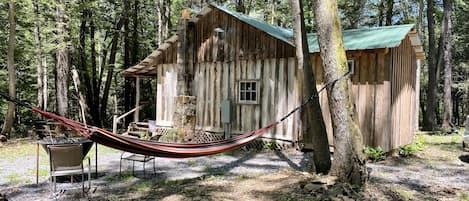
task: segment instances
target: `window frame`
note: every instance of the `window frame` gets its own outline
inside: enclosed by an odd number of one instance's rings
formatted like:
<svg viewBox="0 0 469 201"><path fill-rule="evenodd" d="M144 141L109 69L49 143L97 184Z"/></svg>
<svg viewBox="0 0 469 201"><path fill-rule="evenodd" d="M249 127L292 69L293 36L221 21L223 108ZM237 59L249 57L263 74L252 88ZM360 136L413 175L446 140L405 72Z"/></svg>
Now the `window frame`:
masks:
<svg viewBox="0 0 469 201"><path fill-rule="evenodd" d="M347 63L349 70L349 74L352 75L355 73L355 60L353 59L347 59ZM351 62L351 67L350 65Z"/></svg>
<svg viewBox="0 0 469 201"><path fill-rule="evenodd" d="M237 94L237 100L238 104L259 104L259 100L260 96L259 97L260 91L260 84L259 80L245 79L247 80L240 80L238 81ZM254 91L255 95L256 93L255 100L241 100L241 93L243 92L248 93L253 93ZM249 84L255 83L256 87L254 90L248 90L246 89L242 90L241 87L242 83L251 83Z"/></svg>

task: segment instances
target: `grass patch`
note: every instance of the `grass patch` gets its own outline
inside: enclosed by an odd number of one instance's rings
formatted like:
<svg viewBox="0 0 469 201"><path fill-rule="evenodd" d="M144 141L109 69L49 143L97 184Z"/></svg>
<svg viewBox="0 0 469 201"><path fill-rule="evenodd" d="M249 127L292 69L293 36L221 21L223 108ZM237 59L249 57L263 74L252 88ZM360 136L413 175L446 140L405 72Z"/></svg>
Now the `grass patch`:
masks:
<svg viewBox="0 0 469 201"><path fill-rule="evenodd" d="M128 171L124 171L120 174L118 174L104 178L105 181L110 182L128 182L132 180L133 179L133 175Z"/></svg>
<svg viewBox="0 0 469 201"><path fill-rule="evenodd" d="M23 182L23 180L21 178L22 175L18 173L13 173L6 176L6 179L7 177L9 183L12 184L18 184Z"/></svg>
<svg viewBox="0 0 469 201"><path fill-rule="evenodd" d="M146 182L139 183L135 185L134 184L131 188L131 191L140 192L149 191L152 187L152 182L148 181L144 181Z"/></svg>
<svg viewBox="0 0 469 201"><path fill-rule="evenodd" d="M35 143L27 141L21 141L23 142L19 142L12 144L7 145L0 148L0 154L4 160L9 160L7 161L12 162L19 157L28 157L26 156L34 157L36 153L37 145ZM38 149L40 149L39 154L40 154L40 158L44 158L48 156L47 155L45 151L41 148Z"/></svg>
<svg viewBox="0 0 469 201"><path fill-rule="evenodd" d="M459 195L459 197L460 199L465 201L469 201L469 192L461 192Z"/></svg>
<svg viewBox="0 0 469 201"><path fill-rule="evenodd" d="M100 155L104 155L117 153L121 153L122 151L117 150L106 146L100 145L98 143L98 158ZM95 145L93 145L93 146L88 153L87 156L90 157L90 160L94 160L95 158Z"/></svg>
<svg viewBox="0 0 469 201"><path fill-rule="evenodd" d="M49 170L47 169L43 169L39 168L39 175L40 177L44 177L49 175ZM35 175L36 173L36 168L31 168L29 169L28 170L28 174L31 175Z"/></svg>
<svg viewBox="0 0 469 201"><path fill-rule="evenodd" d="M404 189L398 188L396 188L392 190L401 198L399 199L401 199L405 201L415 200L415 198L414 194L410 191Z"/></svg>

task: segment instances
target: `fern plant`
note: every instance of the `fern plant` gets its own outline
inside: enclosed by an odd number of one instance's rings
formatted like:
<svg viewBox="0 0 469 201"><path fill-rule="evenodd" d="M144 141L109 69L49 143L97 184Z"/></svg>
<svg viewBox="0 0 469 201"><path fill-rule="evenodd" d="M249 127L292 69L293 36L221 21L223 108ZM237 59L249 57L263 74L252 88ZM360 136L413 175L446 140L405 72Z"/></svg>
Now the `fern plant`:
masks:
<svg viewBox="0 0 469 201"><path fill-rule="evenodd" d="M381 146L375 147L367 147L369 146L365 147L364 151L367 156L368 159L375 162L377 161L384 160L385 158L385 153Z"/></svg>

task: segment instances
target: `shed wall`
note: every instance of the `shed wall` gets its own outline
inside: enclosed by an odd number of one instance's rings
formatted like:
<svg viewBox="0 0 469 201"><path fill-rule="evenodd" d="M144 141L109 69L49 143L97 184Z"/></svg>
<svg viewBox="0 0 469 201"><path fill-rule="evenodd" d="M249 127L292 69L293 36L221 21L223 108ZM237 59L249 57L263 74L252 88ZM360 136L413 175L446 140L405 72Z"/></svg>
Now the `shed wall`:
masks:
<svg viewBox="0 0 469 201"><path fill-rule="evenodd" d="M400 46L391 50L392 54L391 55L392 63L391 68L392 73L391 78L392 82L391 101L392 119L391 124L392 136L390 144L391 147L396 148L400 145L408 144L412 142L414 127L414 123L415 119L413 114L416 112L415 96L416 76L415 76L417 65L416 57L411 44L409 37L405 38Z"/></svg>

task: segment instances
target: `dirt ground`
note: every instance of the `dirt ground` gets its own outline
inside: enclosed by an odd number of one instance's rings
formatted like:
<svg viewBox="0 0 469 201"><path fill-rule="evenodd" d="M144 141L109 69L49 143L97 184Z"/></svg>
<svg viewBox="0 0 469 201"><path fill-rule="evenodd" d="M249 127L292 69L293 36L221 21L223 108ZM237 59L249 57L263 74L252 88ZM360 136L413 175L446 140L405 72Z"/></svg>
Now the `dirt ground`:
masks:
<svg viewBox="0 0 469 201"><path fill-rule="evenodd" d="M237 200L255 200L263 201L278 200L285 201L308 200L469 200L469 153L461 149L461 134L446 136L435 136L423 135L419 136L425 143L425 149L410 157L389 157L382 161L367 164L369 171L369 181L367 186L361 189L341 184L330 185L331 177L323 177L303 172L301 166L301 156L292 153L282 154L272 152L238 153L197 160L184 160L166 164L168 166L182 166L194 169L194 174L189 174L181 178L165 176L166 172L160 172L157 176L144 178L140 175L134 176L128 172L120 176L115 173L115 164L101 171L114 172L93 181L93 186L86 197L81 197L78 193L71 191L52 198L45 190L25 190L36 188L20 180L0 180L0 193L4 194L8 200L49 200L53 198L60 200L162 200L166 201ZM47 189L47 177L45 174L41 183L43 189ZM0 148L0 153L4 154L5 150L15 145L7 145ZM113 152L106 152L114 158L117 153ZM218 166L214 164L230 164L228 169L226 165ZM181 174L188 174L182 169L178 170ZM18 196L22 194L32 194L30 196ZM0 175L5 170L0 167ZM204 174L195 174L203 170ZM0 158L0 165L5 165Z"/></svg>

